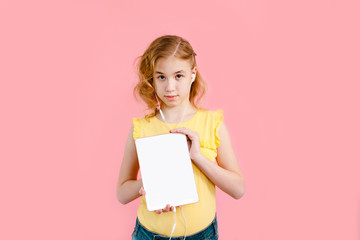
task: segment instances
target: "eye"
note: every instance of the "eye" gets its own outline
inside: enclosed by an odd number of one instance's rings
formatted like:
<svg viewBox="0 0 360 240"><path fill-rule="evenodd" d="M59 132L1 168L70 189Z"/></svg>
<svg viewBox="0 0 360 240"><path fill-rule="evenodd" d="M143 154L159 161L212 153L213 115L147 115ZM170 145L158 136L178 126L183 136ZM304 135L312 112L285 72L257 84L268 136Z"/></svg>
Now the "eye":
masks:
<svg viewBox="0 0 360 240"><path fill-rule="evenodd" d="M179 78L177 79L183 78L181 77L185 77L183 75L179 74L175 76ZM160 78L165 76L161 75L157 77L159 78L157 79L164 80L164 78Z"/></svg>

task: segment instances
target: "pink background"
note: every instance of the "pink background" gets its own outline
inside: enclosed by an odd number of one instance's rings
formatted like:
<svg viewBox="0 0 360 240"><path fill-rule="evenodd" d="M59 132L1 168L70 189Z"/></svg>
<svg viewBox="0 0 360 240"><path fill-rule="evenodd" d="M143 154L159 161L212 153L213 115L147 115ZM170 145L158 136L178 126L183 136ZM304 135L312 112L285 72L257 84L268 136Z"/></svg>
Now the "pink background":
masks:
<svg viewBox="0 0 360 240"><path fill-rule="evenodd" d="M0 2L0 101L1 111L0 148L1 170L0 239L33 239L116 240L129 239L134 227L139 199L124 206L116 200L116 185L125 143L132 117L142 117L144 106L133 99L132 90L137 80L133 62L156 37L166 34L176 34L188 39L196 51L199 67L210 88L202 106L212 109L222 109L245 180L246 194L239 200L235 200L217 188L218 223L221 240L301 240L305 239L360 240L360 125L360 70L360 7L359 1L247 1L99 1L4 1Z"/></svg>

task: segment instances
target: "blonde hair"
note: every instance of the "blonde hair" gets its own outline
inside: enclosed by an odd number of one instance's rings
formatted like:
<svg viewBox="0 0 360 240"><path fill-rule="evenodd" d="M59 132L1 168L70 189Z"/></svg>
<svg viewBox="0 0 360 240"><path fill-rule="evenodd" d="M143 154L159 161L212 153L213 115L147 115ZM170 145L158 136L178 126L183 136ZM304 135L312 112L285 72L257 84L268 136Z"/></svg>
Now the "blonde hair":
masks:
<svg viewBox="0 0 360 240"><path fill-rule="evenodd" d="M158 110L156 109L157 103L154 92L155 90L153 86L153 77L156 63L159 58L166 58L172 56L189 62L192 70L196 66L197 68L196 57L195 59L196 54L188 41L181 37L174 35L166 35L159 37L152 42L145 51L143 55L136 58L136 59L140 58L140 61L137 66L137 73L140 80L134 88L133 93L136 100L138 100L137 95L146 103L149 113L144 116L147 119L156 115ZM189 96L189 100L192 105L197 108L197 104L205 94L207 90L207 85L198 70L196 74L195 80L192 84Z"/></svg>

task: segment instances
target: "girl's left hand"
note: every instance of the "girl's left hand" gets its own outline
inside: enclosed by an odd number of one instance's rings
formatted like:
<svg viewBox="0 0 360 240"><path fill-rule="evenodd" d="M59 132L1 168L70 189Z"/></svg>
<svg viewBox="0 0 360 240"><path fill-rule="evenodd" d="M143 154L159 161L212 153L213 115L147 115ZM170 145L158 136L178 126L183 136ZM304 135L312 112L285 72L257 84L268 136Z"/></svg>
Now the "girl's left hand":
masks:
<svg viewBox="0 0 360 240"><path fill-rule="evenodd" d="M187 137L188 145L189 149L190 157L192 160L197 159L202 154L200 150L200 145L199 134L196 132L189 129L190 128L180 127L182 128L178 128L170 130L170 133L181 133L186 135Z"/></svg>

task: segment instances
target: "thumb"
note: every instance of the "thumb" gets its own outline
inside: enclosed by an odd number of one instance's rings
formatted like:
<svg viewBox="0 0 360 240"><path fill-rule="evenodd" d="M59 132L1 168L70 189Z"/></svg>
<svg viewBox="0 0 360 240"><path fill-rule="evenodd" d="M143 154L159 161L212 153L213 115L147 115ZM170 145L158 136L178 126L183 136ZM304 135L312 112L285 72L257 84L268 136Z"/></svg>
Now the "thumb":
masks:
<svg viewBox="0 0 360 240"><path fill-rule="evenodd" d="M143 187L141 187L139 191L140 196L141 195L145 195L146 193Z"/></svg>

